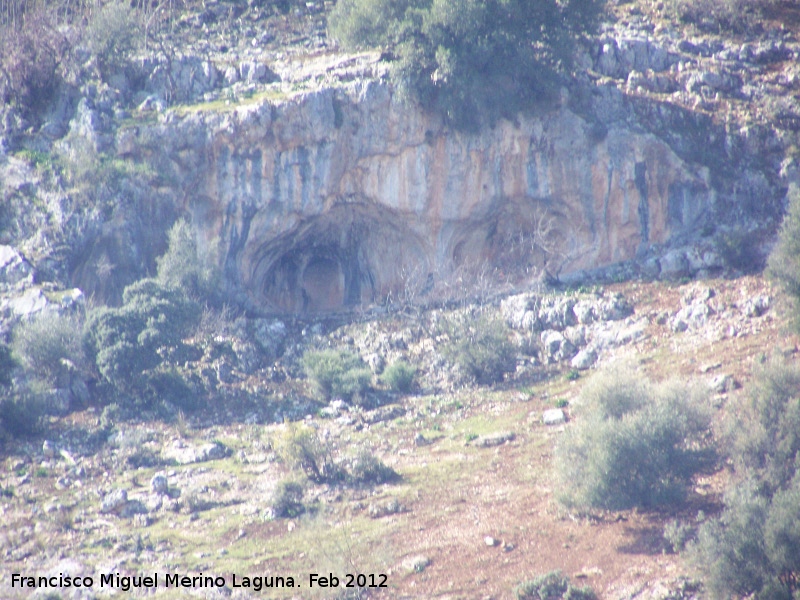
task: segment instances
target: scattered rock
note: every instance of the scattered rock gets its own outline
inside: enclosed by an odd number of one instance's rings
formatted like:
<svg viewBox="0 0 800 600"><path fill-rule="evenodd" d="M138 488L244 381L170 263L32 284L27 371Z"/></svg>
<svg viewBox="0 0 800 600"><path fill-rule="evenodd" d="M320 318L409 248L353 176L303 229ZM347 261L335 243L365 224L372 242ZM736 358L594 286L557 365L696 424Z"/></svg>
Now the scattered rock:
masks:
<svg viewBox="0 0 800 600"><path fill-rule="evenodd" d="M49 440L45 440L43 443L42 450L43 454L46 459L51 459L55 456L55 452L56 448L55 444Z"/></svg>
<svg viewBox="0 0 800 600"><path fill-rule="evenodd" d="M30 319L47 309L49 304L47 298L40 288L34 287L26 290L22 295L13 297L3 301L3 307L7 307L17 316L24 319Z"/></svg>
<svg viewBox="0 0 800 600"><path fill-rule="evenodd" d="M128 503L128 499L127 490L123 489L116 489L106 494L103 498L101 505L100 512L104 514L120 514L124 510Z"/></svg>
<svg viewBox="0 0 800 600"><path fill-rule="evenodd" d="M570 363L573 368L580 370L585 370L590 368L597 360L597 355L595 351L591 349L585 349L578 352L572 359Z"/></svg>
<svg viewBox="0 0 800 600"><path fill-rule="evenodd" d="M491 536L488 536L484 537L484 542L486 546L492 547L496 546L500 544L499 540L496 539Z"/></svg>
<svg viewBox="0 0 800 600"><path fill-rule="evenodd" d="M681 250L672 250L659 259L660 268L660 272L662 279L671 280L676 280L689 276L689 265L685 253Z"/></svg>
<svg viewBox="0 0 800 600"><path fill-rule="evenodd" d="M561 332L553 330L546 330L541 333L540 339L541 339L544 354L552 361L559 361L570 358L578 351L575 347Z"/></svg>
<svg viewBox="0 0 800 600"><path fill-rule="evenodd" d="M252 321L253 337L266 355L265 360L272 363L282 352L284 343L287 336L287 331L285 323L279 320L263 319L256 319Z"/></svg>
<svg viewBox="0 0 800 600"><path fill-rule="evenodd" d="M164 459L175 461L178 465L183 465L221 459L226 457L230 454L230 450L226 446L220 442L215 441L198 447L187 447L183 442L179 440L171 447L164 450Z"/></svg>
<svg viewBox="0 0 800 600"><path fill-rule="evenodd" d="M363 422L370 424L396 419L404 415L406 411L400 404L391 404L363 413L362 418Z"/></svg>
<svg viewBox="0 0 800 600"><path fill-rule="evenodd" d="M168 491L168 479L164 473L156 473L152 478L150 482L150 486L152 491L156 494L166 494Z"/></svg>
<svg viewBox="0 0 800 600"><path fill-rule="evenodd" d="M514 440L516 436L514 432L499 432L497 433L489 434L477 437L471 442L473 446L484 448L493 447L501 445Z"/></svg>
<svg viewBox="0 0 800 600"><path fill-rule="evenodd" d="M12 285L30 277L33 272L33 267L28 261L11 246L4 245L0 245L0 283Z"/></svg>
<svg viewBox="0 0 800 600"><path fill-rule="evenodd" d="M545 425L549 426L558 425L562 424L566 422L566 416L563 410L558 408L555 408L544 411L542 415L542 421Z"/></svg>
<svg viewBox="0 0 800 600"><path fill-rule="evenodd" d="M733 377L728 374L721 374L713 377L709 382L709 389L714 392L720 394L727 393L738 387Z"/></svg>
<svg viewBox="0 0 800 600"><path fill-rule="evenodd" d="M752 318L759 317L768 311L770 304L770 300L769 296L763 295L759 295L749 300L744 304L743 311L747 316Z"/></svg>
<svg viewBox="0 0 800 600"><path fill-rule="evenodd" d="M405 559L402 563L402 569L409 573L422 573L431 563L431 559L423 555L417 555Z"/></svg>
<svg viewBox="0 0 800 600"><path fill-rule="evenodd" d="M407 510L397 499L392 499L387 502L380 504L371 504L368 508L368 515L374 519L401 513Z"/></svg>

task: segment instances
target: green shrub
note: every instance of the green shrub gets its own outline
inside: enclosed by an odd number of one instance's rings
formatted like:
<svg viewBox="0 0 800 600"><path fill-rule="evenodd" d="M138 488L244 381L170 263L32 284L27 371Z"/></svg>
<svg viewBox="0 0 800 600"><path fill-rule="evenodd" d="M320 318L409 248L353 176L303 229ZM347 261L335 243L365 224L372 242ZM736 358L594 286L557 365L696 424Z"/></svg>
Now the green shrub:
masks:
<svg viewBox="0 0 800 600"><path fill-rule="evenodd" d="M0 27L0 103L4 104L13 102L25 112L43 109L52 97L61 79L62 71L62 61L67 54L69 43L58 27L51 12L45 9L36 9L27 13L18 26Z"/></svg>
<svg viewBox="0 0 800 600"><path fill-rule="evenodd" d="M697 542L691 550L691 555L704 576L705 584L712 598L749 597L773 600L798 598L797 575L800 571L800 471L797 467L800 463L800 369L779 360L767 364L758 372L747 396L732 416L736 425L732 428L730 452L740 480L725 494L725 508L720 517L703 524L698 533Z"/></svg>
<svg viewBox="0 0 800 600"><path fill-rule="evenodd" d="M361 450L351 463L348 478L350 482L359 485L381 484L391 482L396 480L400 477L395 470L387 466L372 453L366 450Z"/></svg>
<svg viewBox="0 0 800 600"><path fill-rule="evenodd" d="M519 111L551 95L556 80L555 72L567 70L574 46L570 43L596 25L603 4L602 0L461 0L339 0L329 19L329 27L333 36L346 48L382 47L390 50L397 58L392 71L392 79L400 90L413 96L425 106L438 111L451 125L473 130L483 122L492 122L499 118L513 119Z"/></svg>
<svg viewBox="0 0 800 600"><path fill-rule="evenodd" d="M123 295L123 306L115 308L101 308L93 311L88 315L84 330L84 347L88 355L95 363L101 376L122 390L132 390L135 384L142 382L141 375L144 371L155 368L161 362L160 349L178 345L199 317L199 307L180 290L166 287L153 279L144 279L125 288Z"/></svg>
<svg viewBox="0 0 800 600"><path fill-rule="evenodd" d="M204 399L193 391L180 373L174 368L165 369L161 368L153 371L146 376L146 392L152 399L151 404L158 402L169 402L180 410L191 412L201 408Z"/></svg>
<svg viewBox="0 0 800 600"><path fill-rule="evenodd" d="M800 368L780 360L773 360L756 371L756 376L746 396L735 409L731 434L732 442L731 454L739 471L744 475L759 481L768 496L785 487L797 472L800 459Z"/></svg>
<svg viewBox="0 0 800 600"><path fill-rule="evenodd" d="M693 526L675 519L665 524L663 537L673 552L681 552L685 549L695 533Z"/></svg>
<svg viewBox="0 0 800 600"><path fill-rule="evenodd" d="M687 388L675 385L654 386L632 373L619 370L595 376L582 395L585 406L577 423L568 430L557 450L556 468L562 482L563 500L568 504L617 510L635 506L652 507L681 501L694 475L706 465L713 455L703 438L709 427L709 416L701 407L702 399Z"/></svg>
<svg viewBox="0 0 800 600"><path fill-rule="evenodd" d="M360 357L354 353L348 351L334 350L315 351L311 350L305 353L302 361L307 375L312 381L319 392L326 399L339 397L345 400L351 400L355 396L363 394L371 386L372 373Z"/></svg>
<svg viewBox="0 0 800 600"><path fill-rule="evenodd" d="M482 317L470 325L465 325L463 329L453 328L449 331L452 342L445 347L444 353L449 360L459 366L462 372L480 384L489 384L501 381L506 373L515 371L516 365L516 347L508 340L508 329L501 320Z"/></svg>
<svg viewBox="0 0 800 600"><path fill-rule="evenodd" d="M576 588L570 583L569 578L565 576L559 571L554 571L522 583L515 590L515 600L596 600L596 596L592 589L588 587Z"/></svg>
<svg viewBox="0 0 800 600"><path fill-rule="evenodd" d="M131 8L130 3L120 0L112 0L93 12L84 32L84 41L96 60L98 69L101 75L106 78L124 69L129 63L138 45L139 25L135 11Z"/></svg>
<svg viewBox="0 0 800 600"><path fill-rule="evenodd" d="M763 255L758 249L760 238L752 232L737 231L719 233L715 238L715 248L719 255L727 266L746 273L760 271L764 268Z"/></svg>
<svg viewBox="0 0 800 600"><path fill-rule="evenodd" d="M284 480L279 482L272 494L269 504L270 513L273 518L293 518L302 514L305 510L303 503L304 490L302 484L294 481Z"/></svg>
<svg viewBox="0 0 800 600"><path fill-rule="evenodd" d="M288 424L284 432L275 442L275 450L279 456L289 467L299 469L312 481L316 483L321 483L341 481L346 474L334 460L330 446L321 438L316 430L308 426Z"/></svg>
<svg viewBox="0 0 800 600"><path fill-rule="evenodd" d="M43 420L46 415L46 402L38 395L26 390L16 393L12 393L0 391L0 427L12 436L19 437L33 435L41 430Z"/></svg>
<svg viewBox="0 0 800 600"><path fill-rule="evenodd" d="M157 279L165 286L184 290L189 296L197 298L208 297L213 294L217 283L217 272L211 265L212 261L210 256L201 256L192 228L185 220L181 219L174 224L168 234L168 250L157 260L158 272Z"/></svg>
<svg viewBox="0 0 800 600"><path fill-rule="evenodd" d="M23 364L34 376L51 384L55 383L59 376L68 372L71 364L79 368L83 367L83 355L81 343L81 323L78 317L52 313L44 313L34 320L21 322L15 329L12 346L15 353Z"/></svg>
<svg viewBox="0 0 800 600"><path fill-rule="evenodd" d="M100 423L101 429L110 430L118 424L123 419L122 410L118 403L114 402L105 406L101 414Z"/></svg>
<svg viewBox="0 0 800 600"><path fill-rule="evenodd" d="M416 373L416 368L403 361L397 361L385 369L380 379L393 391L404 393L408 392L412 389Z"/></svg>
<svg viewBox="0 0 800 600"><path fill-rule="evenodd" d="M788 208L778 235L777 242L768 260L767 269L768 276L777 282L794 304L795 312L795 327L800 330L800 188L792 184L787 195L788 201Z"/></svg>
<svg viewBox="0 0 800 600"><path fill-rule="evenodd" d="M9 346L0 343L0 386L10 386L12 382L12 373L17 364L17 363L12 354L12 350Z"/></svg>
<svg viewBox="0 0 800 600"><path fill-rule="evenodd" d="M712 520L700 527L696 544L691 550L694 561L704 575L704 582L711 598L749 597L792 600L791 591L781 581L781 576L800 570L800 553L795 552L787 561L784 551L800 544L797 526L800 511L796 489L786 496L782 494L772 502L758 491L758 483L747 481L731 489L725 496L725 509L719 519ZM773 516L772 503L779 503ZM794 501L793 506L787 506L787 501Z"/></svg>

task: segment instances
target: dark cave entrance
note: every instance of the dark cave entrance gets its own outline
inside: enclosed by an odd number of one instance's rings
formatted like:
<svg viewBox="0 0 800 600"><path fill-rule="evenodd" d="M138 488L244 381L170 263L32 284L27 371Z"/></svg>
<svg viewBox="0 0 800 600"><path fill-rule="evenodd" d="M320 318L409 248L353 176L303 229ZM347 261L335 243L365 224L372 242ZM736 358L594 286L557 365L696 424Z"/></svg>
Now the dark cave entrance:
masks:
<svg viewBox="0 0 800 600"><path fill-rule="evenodd" d="M345 304L345 278L339 260L331 257L323 256L314 256L308 262L303 270L300 279L301 302L302 302L301 310L305 312L315 312L336 310Z"/></svg>

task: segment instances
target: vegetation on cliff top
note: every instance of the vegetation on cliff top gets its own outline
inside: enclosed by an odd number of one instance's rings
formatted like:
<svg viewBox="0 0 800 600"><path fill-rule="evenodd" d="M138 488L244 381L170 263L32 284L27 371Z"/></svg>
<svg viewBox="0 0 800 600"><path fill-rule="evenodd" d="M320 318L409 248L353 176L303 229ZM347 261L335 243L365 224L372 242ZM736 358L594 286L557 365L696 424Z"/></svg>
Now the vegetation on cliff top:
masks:
<svg viewBox="0 0 800 600"><path fill-rule="evenodd" d="M572 41L596 27L603 5L602 0L570 0L566 2L513 0L470 0L459 2L448 0L340 0L329 20L331 34L346 48L383 47L396 56L392 74L395 85L402 91L416 98L423 106L441 113L447 122L459 128L475 129L485 122L491 123L500 118L513 119L518 112L553 96L558 73L568 70L572 53Z"/></svg>

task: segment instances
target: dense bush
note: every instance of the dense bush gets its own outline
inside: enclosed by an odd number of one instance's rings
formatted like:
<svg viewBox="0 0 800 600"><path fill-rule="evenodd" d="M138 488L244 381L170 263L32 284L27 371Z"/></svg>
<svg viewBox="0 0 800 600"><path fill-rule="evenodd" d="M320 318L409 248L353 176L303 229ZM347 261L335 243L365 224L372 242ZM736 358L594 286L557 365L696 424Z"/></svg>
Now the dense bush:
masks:
<svg viewBox="0 0 800 600"><path fill-rule="evenodd" d="M352 483L359 485L381 484L392 482L399 478L398 473L393 469L382 462L372 453L366 450L361 450L351 462L348 475L348 480Z"/></svg>
<svg viewBox="0 0 800 600"><path fill-rule="evenodd" d="M568 431L557 450L556 467L563 484L563 500L569 504L610 509L623 509L635 506L650 507L681 501L692 478L713 456L702 440L709 427L709 417L702 407L702 398L683 386L671 385L656 386L641 380L638 375L618 369L609 373L597 375L582 394L583 411L577 424Z"/></svg>
<svg viewBox="0 0 800 600"><path fill-rule="evenodd" d="M797 471L800 458L800 368L775 359L760 369L747 395L737 407L733 421L731 454L739 472L743 475L759 481L765 494L770 495L786 487Z"/></svg>
<svg viewBox="0 0 800 600"><path fill-rule="evenodd" d="M345 48L384 47L397 55L391 77L400 89L415 96L423 105L439 111L451 124L465 128L475 128L483 121L491 122L499 118L514 118L519 111L553 93L556 72L566 70L572 55L572 40L595 27L603 4L601 0L431 0L340 0L328 20L331 33Z"/></svg>
<svg viewBox="0 0 800 600"><path fill-rule="evenodd" d="M180 290L166 287L153 279L144 279L127 287L123 294L123 305L115 308L101 308L89 313L84 329L84 346L89 357L94 361L101 376L116 386L125 389L131 389L140 379L142 372L155 367L161 362L160 349L180 344L183 338L196 322L199 315L199 307Z"/></svg>
<svg viewBox="0 0 800 600"><path fill-rule="evenodd" d="M184 378L176 368L161 368L151 371L143 381L141 393L146 404L153 404L157 402L168 402L180 410L189 411L195 411L203 406L204 397L193 391Z"/></svg>
<svg viewBox="0 0 800 600"><path fill-rule="evenodd" d="M44 313L33 320L22 322L15 327L12 348L23 364L36 379L40 379L52 384L56 383L60 375L64 374L71 368L82 368L84 363L81 341L81 322L77 316L54 313Z"/></svg>
<svg viewBox="0 0 800 600"><path fill-rule="evenodd" d="M445 347L444 352L447 358L459 367L464 374L481 384L489 384L501 381L506 373L513 372L516 367L516 348L508 338L508 329L500 319L493 319L483 316L473 323L461 326L451 325L448 332L452 342Z"/></svg>
<svg viewBox="0 0 800 600"><path fill-rule="evenodd" d="M12 391L0 389L0 429L14 436L22 436L34 434L41 429L42 421L47 412L46 402L38 395L28 390Z"/></svg>
<svg viewBox="0 0 800 600"><path fill-rule="evenodd" d="M692 554L699 568L704 572L706 585L714 598L729 598L733 596L748 596L760 599L789 600L800 597L797 575L800 571L800 427L800 368L775 360L758 373L749 394L743 399L732 417L735 422L730 450L739 480L726 494L724 511L720 517L709 521L700 528Z"/></svg>
<svg viewBox="0 0 800 600"><path fill-rule="evenodd" d="M273 518L293 518L302 514L305 510L303 503L304 490L302 484L294 481L284 480L278 483L270 499L269 506L270 513Z"/></svg>
<svg viewBox="0 0 800 600"><path fill-rule="evenodd" d="M157 279L166 286L181 289L194 298L203 298L208 299L214 292L217 282L217 274L208 256L201 256L192 228L186 221L181 219L174 224L168 235L168 248L164 255L157 259L158 272Z"/></svg>
<svg viewBox="0 0 800 600"><path fill-rule="evenodd" d="M406 393L412 389L416 373L416 368L403 361L397 361L385 369L381 376L381 380L392 390L397 392Z"/></svg>
<svg viewBox="0 0 800 600"><path fill-rule="evenodd" d="M0 102L6 103L13 102L25 110L45 107L59 83L61 63L67 53L68 41L56 26L51 12L39 9L29 12L20 18L21 24L15 27L9 26L0 29Z"/></svg>
<svg viewBox="0 0 800 600"><path fill-rule="evenodd" d="M13 356L11 348L4 344L0 343L0 386L7 386L11 385L12 379L12 371L17 365L16 361Z"/></svg>
<svg viewBox="0 0 800 600"><path fill-rule="evenodd" d="M704 581L712 598L751 597L767 600L791 600L798 597L798 583L795 578L800 570L800 477L795 477L790 487L777 493L771 498L761 493L757 482L746 481L735 486L726 494L724 510L720 518L709 521L700 528L697 542L691 551L696 563L705 575Z"/></svg>
<svg viewBox="0 0 800 600"><path fill-rule="evenodd" d="M592 589L588 587L576 588L570 583L569 578L565 576L559 571L554 571L522 583L515 590L515 599L520 600L596 600L596 596Z"/></svg>
<svg viewBox="0 0 800 600"><path fill-rule="evenodd" d="M750 273L760 271L764 268L764 254L759 250L760 236L750 231L730 231L719 233L715 238L715 248L717 252L727 266L745 273Z"/></svg>
<svg viewBox="0 0 800 600"><path fill-rule="evenodd" d="M795 310L795 326L800 329L800 188L792 184L788 193L788 208L778 236L778 241L769 258L767 272L770 277L775 279L794 304Z"/></svg>
<svg viewBox="0 0 800 600"><path fill-rule="evenodd" d="M139 40L139 25L136 12L132 9L130 3L123 0L111 0L92 12L84 33L84 42L96 60L98 70L104 78L108 77L124 69L130 60Z"/></svg>
<svg viewBox="0 0 800 600"><path fill-rule="evenodd" d="M370 370L359 356L349 351L334 350L310 351L306 352L303 358L303 365L307 375L312 381L322 396L327 399L339 397L345 400L349 400L364 393L371 386L372 374Z"/></svg>

